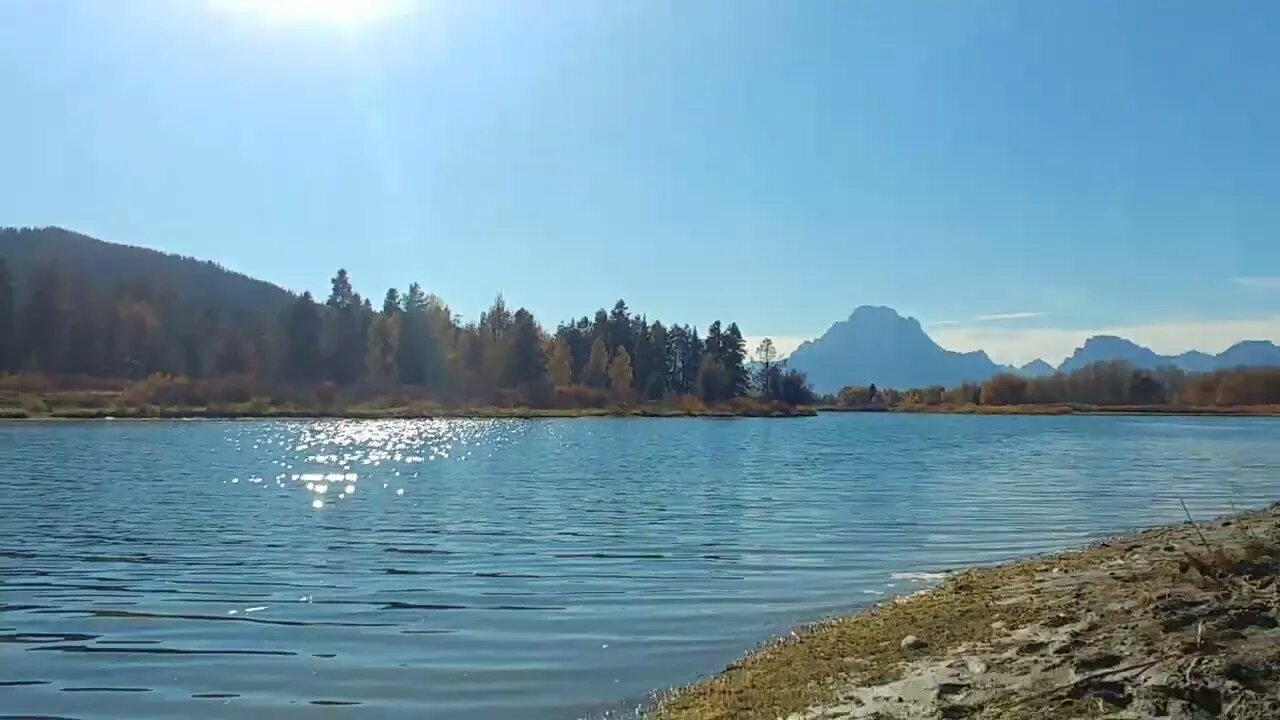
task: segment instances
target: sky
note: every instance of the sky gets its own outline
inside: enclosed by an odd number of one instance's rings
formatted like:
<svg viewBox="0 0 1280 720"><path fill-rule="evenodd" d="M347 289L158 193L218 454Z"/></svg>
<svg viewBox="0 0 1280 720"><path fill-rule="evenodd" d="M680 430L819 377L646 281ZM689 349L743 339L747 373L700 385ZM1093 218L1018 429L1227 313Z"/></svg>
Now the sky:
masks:
<svg viewBox="0 0 1280 720"><path fill-rule="evenodd" d="M941 344L956 350L986 349L997 362L1059 361L1092 333L1124 334L1161 352L1218 351L1240 338L1280 339L1280 4L1248 1L878 2L732 0L579 2L571 0L0 0L0 225L59 225L107 240L198 256L290 288L323 294L339 266L368 297L417 281L469 318L500 293L550 326L622 299L649 318L697 324L736 320L750 339L773 335L784 350L818 334L862 304L887 305L918 318Z"/></svg>

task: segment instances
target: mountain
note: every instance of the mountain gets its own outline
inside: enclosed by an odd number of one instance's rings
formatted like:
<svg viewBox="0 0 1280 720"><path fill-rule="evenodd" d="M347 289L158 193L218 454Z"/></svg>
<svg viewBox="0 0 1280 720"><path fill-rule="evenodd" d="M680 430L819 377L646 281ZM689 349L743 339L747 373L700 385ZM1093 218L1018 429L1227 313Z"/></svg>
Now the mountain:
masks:
<svg viewBox="0 0 1280 720"><path fill-rule="evenodd" d="M1043 377L1058 372L1071 372L1098 362L1121 360L1137 368L1177 367L1189 372L1205 372L1249 366L1280 366L1280 346L1268 341L1252 340L1239 342L1216 356L1194 350L1167 357L1125 338L1107 335L1091 337L1056 369L1040 358L1019 367L997 365L982 351L963 353L946 350L933 341L914 318L903 317L889 307L860 306L844 321L835 323L819 338L803 343L788 357L789 366L806 372L816 391L823 393L837 392L841 387L874 385L901 389L939 385L951 387L968 381L981 382L998 373L1011 372L1027 377Z"/></svg>
<svg viewBox="0 0 1280 720"><path fill-rule="evenodd" d="M819 338L802 344L789 356L788 365L807 373L810 381L818 392L835 392L844 386L855 385L904 388L940 385L952 386L968 381L982 381L1005 368L994 363L983 351L963 353L946 350L933 341L915 318L904 318L891 308L863 306L854 310L847 320L835 323Z"/></svg>
<svg viewBox="0 0 1280 720"><path fill-rule="evenodd" d="M1154 368L1172 364L1169 359L1159 355L1148 348L1138 345L1127 339L1115 336L1104 335L1089 337L1083 346L1079 348L1058 367L1059 371L1068 373L1099 362L1118 360L1124 361L1137 368Z"/></svg>
<svg viewBox="0 0 1280 720"><path fill-rule="evenodd" d="M1247 366L1280 366L1280 346L1268 341L1249 340L1237 343L1228 348L1217 356L1218 368L1222 369Z"/></svg>
<svg viewBox="0 0 1280 720"><path fill-rule="evenodd" d="M1059 372L1070 372L1097 362L1122 360L1137 368L1150 369L1165 367L1176 367L1188 372L1210 372L1217 370L1253 366L1280 366L1280 347L1270 341L1254 340L1242 341L1233 345L1217 355L1213 355L1193 350L1174 356L1164 356L1126 339L1113 336L1094 336L1089 339L1059 366Z"/></svg>
<svg viewBox="0 0 1280 720"><path fill-rule="evenodd" d="M248 312L277 311L289 302L293 295L281 287L231 271L215 263L153 250L107 242L57 227L35 228L0 228L0 257L5 259L20 289L34 271L48 260L56 258L66 272L108 292L121 282L143 279L161 288L172 288L180 299L196 306Z"/></svg>
<svg viewBox="0 0 1280 720"><path fill-rule="evenodd" d="M1050 364L1041 359L1036 359L1016 369L1015 372L1020 375L1030 378L1052 375L1056 370Z"/></svg>

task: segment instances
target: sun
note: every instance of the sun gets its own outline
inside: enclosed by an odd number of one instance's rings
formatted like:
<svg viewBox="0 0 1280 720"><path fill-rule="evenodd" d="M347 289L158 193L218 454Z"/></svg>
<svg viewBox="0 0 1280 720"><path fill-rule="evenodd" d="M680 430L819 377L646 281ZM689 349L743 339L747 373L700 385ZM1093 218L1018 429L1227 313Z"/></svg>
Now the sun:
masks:
<svg viewBox="0 0 1280 720"><path fill-rule="evenodd" d="M256 16L266 21L277 23L319 25L342 27L361 25L387 16L407 5L408 0L212 0L214 6L222 10Z"/></svg>

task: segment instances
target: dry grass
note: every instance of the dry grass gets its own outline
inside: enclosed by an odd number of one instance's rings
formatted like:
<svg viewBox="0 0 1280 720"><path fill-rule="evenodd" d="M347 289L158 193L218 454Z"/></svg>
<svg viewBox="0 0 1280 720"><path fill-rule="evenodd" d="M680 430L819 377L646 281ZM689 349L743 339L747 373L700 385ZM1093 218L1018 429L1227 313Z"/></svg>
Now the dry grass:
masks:
<svg viewBox="0 0 1280 720"><path fill-rule="evenodd" d="M466 418L502 418L523 419L546 418L631 417L661 418L682 417L802 417L817 414L810 408L789 408L767 404L742 403L735 406L699 406L695 408L661 404L619 405L603 407L561 408L500 407L494 406L455 408L424 401L395 402L389 399L323 406L278 401L274 399L255 397L246 402L214 402L195 404L167 404L148 402L153 397L145 390L118 396L101 393L55 393L43 395L29 394L7 401L0 397L0 417L11 419L36 418L78 419L133 418L209 418L213 419L266 418L349 418L353 419Z"/></svg>
<svg viewBox="0 0 1280 720"><path fill-rule="evenodd" d="M888 411L902 413L988 415L1049 415L1054 416L1080 414L1143 415L1212 415L1241 416L1280 416L1280 405L1232 406L1142 405L1093 405L1074 403L1052 403L1047 404L989 405L968 404L964 405L942 404L933 405L921 404L903 404L892 406ZM821 408L823 411L840 409Z"/></svg>
<svg viewBox="0 0 1280 720"><path fill-rule="evenodd" d="M1016 566L955 575L933 591L882 604L862 613L810 626L756 650L715 677L676 692L659 705L652 715L661 720L775 720L834 697L841 685L883 683L897 678L905 661L938 655L955 644L987 640L993 632L992 623L998 618L1010 623L1026 623L1026 608L1000 608L992 600L1012 575L1029 571ZM913 651L902 650L899 642L909 634L924 640L924 647Z"/></svg>
<svg viewBox="0 0 1280 720"><path fill-rule="evenodd" d="M1280 677L1280 654L1235 631L1267 608L1280 607L1280 516L1274 508L1203 526L1171 526L1115 539L1081 550L952 575L933 591L882 604L858 614L811 626L757 649L716 676L675 691L651 712L661 720L773 720L837 705L852 689L884 685L925 664L944 668L961 654L982 653L993 665L1005 663L1003 679L975 680L971 705L952 705L946 709L970 717L996 718L1093 717L1103 710L1097 693L1122 685L1126 702L1164 698L1195 705L1200 686L1255 712L1240 717L1270 717L1270 688L1249 694L1227 679L1240 663ZM1070 634L1080 648L1074 655L1043 648L1028 651L1027 641L1011 639L1016 628L1052 632L1078 620ZM1078 663L1103 650L1128 656L1098 672L1085 669L1065 678L1033 674L1066 663ZM932 710L901 705L901 717L935 717ZM926 641L924 648L903 651L899 642L909 634ZM1187 608L1198 608L1204 622L1182 619ZM1164 669L1144 678L1144 672L1158 664Z"/></svg>

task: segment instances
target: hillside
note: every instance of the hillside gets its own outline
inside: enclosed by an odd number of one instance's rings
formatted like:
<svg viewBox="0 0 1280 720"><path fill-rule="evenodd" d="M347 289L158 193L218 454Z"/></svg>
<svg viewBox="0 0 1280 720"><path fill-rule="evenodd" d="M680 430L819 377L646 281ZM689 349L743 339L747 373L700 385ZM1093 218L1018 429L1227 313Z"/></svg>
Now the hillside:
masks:
<svg viewBox="0 0 1280 720"><path fill-rule="evenodd" d="M792 353L788 361L790 366L805 372L818 392L835 392L847 385L870 385L903 388L937 385L953 386L968 381L981 381L1006 368L995 363L982 351L963 353L945 350L929 337L915 318L903 318L892 308L863 306L854 310L847 320L836 323L818 339L805 342Z"/></svg>
<svg viewBox="0 0 1280 720"><path fill-rule="evenodd" d="M6 228L0 228L0 257L5 259L21 293L27 277L48 260L56 258L68 275L80 277L100 290L109 291L121 282L142 279L158 286L172 288L180 299L195 306L247 312L278 311L290 300L291 294L283 288L224 268L213 262L137 247L107 242L57 227L37 228Z"/></svg>

